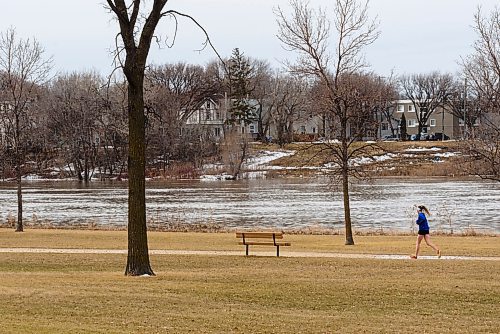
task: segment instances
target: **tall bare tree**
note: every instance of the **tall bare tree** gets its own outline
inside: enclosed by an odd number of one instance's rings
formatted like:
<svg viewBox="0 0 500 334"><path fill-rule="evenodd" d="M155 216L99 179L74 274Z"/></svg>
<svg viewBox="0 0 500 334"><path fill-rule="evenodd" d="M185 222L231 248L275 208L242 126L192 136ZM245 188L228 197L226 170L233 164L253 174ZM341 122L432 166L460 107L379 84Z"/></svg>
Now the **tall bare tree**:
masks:
<svg viewBox="0 0 500 334"><path fill-rule="evenodd" d="M26 39L18 38L13 27L0 34L0 69L2 80L2 98L7 111L3 115L4 121L8 126L10 140L13 152L17 187L18 215L16 226L16 232L23 232L23 207L21 179L24 173L23 169L26 147L30 139L25 135L28 129L34 126L33 111L36 107L36 92L39 86L46 82L52 68L52 59L44 57L44 48L34 39Z"/></svg>
<svg viewBox="0 0 500 334"><path fill-rule="evenodd" d="M268 109L270 107L267 103L269 102L269 96L272 90L271 88L272 70L269 63L263 60L251 59L251 65L254 69L253 83L252 96L258 103L258 107L255 111L255 118L257 122L258 139L264 142L266 141L266 135L268 132L270 124L270 119Z"/></svg>
<svg viewBox="0 0 500 334"><path fill-rule="evenodd" d="M120 31L118 39L122 41L121 45L117 45L117 52L116 57L128 82L129 147L128 165L129 177L128 218L128 253L125 274L133 276L140 275L154 275L149 259L147 237L145 187L145 153L146 149L145 132L145 126L146 120L144 98L144 81L147 59L153 40L158 41L162 40L154 34L158 24L163 17L174 17L176 23L178 17L188 18L204 31L206 31L190 16L172 9L163 10L169 0L154 0L148 4L146 1L136 0L131 1L119 0L107 0L107 4L118 20ZM212 45L205 32L207 39L205 45ZM122 62L122 51L125 51L125 58Z"/></svg>
<svg viewBox="0 0 500 334"><path fill-rule="evenodd" d="M128 169L129 179L128 216L128 254L125 275L154 275L149 260L147 237L145 191L145 128L144 101L144 76L147 59L156 28L163 14L163 9L168 0L154 0L152 7L144 22L141 22L141 5L142 1L136 0L131 4L126 4L124 0L106 0L109 6L116 16L120 27L120 35L126 55L125 61L122 65L123 72L128 82L129 145Z"/></svg>
<svg viewBox="0 0 500 334"><path fill-rule="evenodd" d="M335 47L330 52L329 42L331 26L325 11L321 9L316 11L309 7L308 2L297 0L291 0L290 4L292 11L291 18L287 16L281 8L276 9L276 14L279 28L278 37L286 48L299 54L297 62L289 65L290 70L301 75L313 76L322 88L323 94L321 102L327 118L336 124L335 134L339 139L339 143L325 143L323 149L328 151L333 160L339 167L337 173L340 177L340 181L342 185L346 236L346 245L354 245L352 227L349 188L349 180L352 170L351 160L358 154L367 153L369 147L365 145L353 148L353 144L359 137L359 133L350 131L351 123L356 123L359 117L359 113L368 111L365 107L359 109L360 104L364 99L360 98L358 85L352 86L358 81L356 77L366 66L362 52L365 47L371 44L378 38L377 23L369 19L368 12L368 1L362 3L356 0L335 0L333 11L333 29L336 34L334 43Z"/></svg>
<svg viewBox="0 0 500 334"><path fill-rule="evenodd" d="M294 129L294 123L300 120L306 120L308 116L306 111L309 101L309 88L306 81L296 76L286 76L278 74L273 80L272 103L272 107L269 112L275 127L276 127L277 143L282 146L293 141Z"/></svg>
<svg viewBox="0 0 500 334"><path fill-rule="evenodd" d="M395 78L391 75L390 77L386 78L378 77L378 84L376 87L376 98L375 100L376 104L375 106L377 114L380 116L380 124L386 120L389 129L394 137L396 130L394 126L400 120L395 118L396 105L396 101L398 97L397 86ZM380 130L382 129L381 124L380 125Z"/></svg>
<svg viewBox="0 0 500 334"><path fill-rule="evenodd" d="M182 138L181 128L206 99L210 98L215 101L220 97L220 86L217 80L207 73L202 66L177 63L160 66L154 66L148 69L146 75L146 108L148 112L148 152L157 156L163 156L165 169L170 158L179 159L181 153L186 153L184 144L186 138ZM195 144L190 146L194 148Z"/></svg>
<svg viewBox="0 0 500 334"><path fill-rule="evenodd" d="M89 72L87 73L75 73L58 76L50 88L51 96L47 105L50 122L49 126L57 146L61 149L62 157L71 168L80 181L90 182L93 171L97 164L99 144L96 140L100 138L98 121L104 113L105 104L101 97L100 88L104 86L103 80L97 73Z"/></svg>
<svg viewBox="0 0 500 334"><path fill-rule="evenodd" d="M475 137L466 142L466 153L468 153L469 162L466 166L470 174L478 176L483 179L494 180L500 182L500 113L490 113L483 116L480 126L480 131L477 131Z"/></svg>
<svg viewBox="0 0 500 334"><path fill-rule="evenodd" d="M465 108L465 112L470 113L476 112L480 114L480 121L479 130L464 146L472 159L469 168L469 173L485 178L500 181L500 8L496 7L489 15L484 14L479 7L474 16L474 29L477 35L474 45L474 52L462 61L463 70L468 83L467 96L473 99L475 110L468 104Z"/></svg>
<svg viewBox="0 0 500 334"><path fill-rule="evenodd" d="M462 60L462 65L465 75L468 80L468 88L471 94L480 100L484 110L490 112L500 113L500 7L496 7L488 17L478 8L474 16L474 29L478 37L474 44L474 52Z"/></svg>
<svg viewBox="0 0 500 334"><path fill-rule="evenodd" d="M401 78L400 83L403 95L411 101L415 110L415 114L418 124L418 136L423 132L430 117L439 107L445 107L453 92L453 77L448 74L442 74L438 72L434 72L427 74L416 74L404 76Z"/></svg>

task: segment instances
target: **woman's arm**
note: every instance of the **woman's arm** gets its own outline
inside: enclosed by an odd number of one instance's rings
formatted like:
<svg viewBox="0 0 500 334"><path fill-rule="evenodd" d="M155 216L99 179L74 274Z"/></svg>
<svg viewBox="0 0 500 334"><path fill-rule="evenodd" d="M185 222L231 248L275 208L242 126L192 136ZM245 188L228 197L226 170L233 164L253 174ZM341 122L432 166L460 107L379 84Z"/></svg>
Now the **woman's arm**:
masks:
<svg viewBox="0 0 500 334"><path fill-rule="evenodd" d="M423 213L419 213L418 217L416 221L416 224L419 225L423 223L426 219L424 214Z"/></svg>

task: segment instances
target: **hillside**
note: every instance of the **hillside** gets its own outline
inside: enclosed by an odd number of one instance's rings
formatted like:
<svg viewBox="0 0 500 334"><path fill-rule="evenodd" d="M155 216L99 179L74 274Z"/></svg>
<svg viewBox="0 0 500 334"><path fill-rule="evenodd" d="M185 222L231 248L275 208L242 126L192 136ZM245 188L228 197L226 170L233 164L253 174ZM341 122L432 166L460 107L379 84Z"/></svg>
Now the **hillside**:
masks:
<svg viewBox="0 0 500 334"><path fill-rule="evenodd" d="M413 141L409 142L382 142L377 144L377 148L372 159L368 155L353 159L353 164L360 169L375 177L406 176L414 177L437 176L467 176L462 167L464 159L459 146L460 142L454 141L446 141L442 142L436 141ZM255 144L252 151L254 156L268 155L272 152L285 152L281 156L265 165L261 165L257 168L247 168L254 171L266 171L267 177L296 176L312 176L321 175L328 171L332 160L328 152L321 149L321 145L312 145L308 143L296 143L287 145L282 150L276 145Z"/></svg>

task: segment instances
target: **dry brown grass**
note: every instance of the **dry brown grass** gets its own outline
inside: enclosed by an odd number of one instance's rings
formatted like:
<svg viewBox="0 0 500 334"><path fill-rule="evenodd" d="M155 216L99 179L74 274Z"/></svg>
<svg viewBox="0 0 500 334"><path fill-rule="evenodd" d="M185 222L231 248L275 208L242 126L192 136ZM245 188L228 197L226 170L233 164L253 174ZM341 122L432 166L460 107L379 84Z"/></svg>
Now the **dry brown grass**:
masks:
<svg viewBox="0 0 500 334"><path fill-rule="evenodd" d="M26 247L41 248L84 248L107 249L127 249L127 231L66 230L44 229L28 229L22 233L16 233L11 229L0 229L0 247L9 247L22 248ZM292 247L286 248L282 252L316 252L386 254L410 254L413 250L416 237L408 235L391 235L355 236L356 246L344 246L344 235L295 235L285 234L286 239L292 242ZM212 250L243 251L243 247L238 245L234 233L158 232L148 232L149 249L192 250ZM446 255L467 256L500 256L500 244L497 236L465 236L433 235L432 240L440 246ZM432 250L424 245L422 249L422 255L433 255Z"/></svg>
<svg viewBox="0 0 500 334"><path fill-rule="evenodd" d="M151 256L157 277L123 277L125 256L121 255L0 254L0 333L338 333L413 333L417 332L448 333L496 333L500 325L500 285L499 280L500 266L499 262L463 261L360 260L307 258L297 259L287 258L228 256L221 257L199 256Z"/></svg>
<svg viewBox="0 0 500 334"><path fill-rule="evenodd" d="M0 253L0 333L335 333L405 333L424 332L447 333L496 333L500 325L500 261L429 261L267 257L168 255L151 255L151 261L157 277L124 277L125 255L71 254ZM29 230L18 234L9 229L0 229L0 246L5 247L89 248L125 249L126 245L126 231ZM343 236L301 235L286 235L293 245L282 253L296 251L395 254L408 253L413 250L414 236L356 236L356 246L343 246ZM153 232L149 234L150 249L207 250L240 250L243 255L243 247L236 245L235 233L165 233ZM461 237L437 236L433 240L440 245L447 255L499 256L500 248L497 237ZM424 254L432 253L424 245Z"/></svg>
<svg viewBox="0 0 500 334"><path fill-rule="evenodd" d="M393 159L364 166L371 175L379 177L394 176L426 177L437 176L449 176L460 177L468 175L462 167L463 163L461 156L449 158L441 158L438 163L434 158L435 151L408 152L407 149L418 148L430 148L435 147L440 148L440 153L460 151L461 142L453 141L442 142L438 141L410 141L406 142L377 142L378 148L373 151L373 155L382 155L386 153L392 153L399 154L399 157L394 157ZM285 167L304 167L308 166L319 167L331 161L328 151L321 149L321 145L313 145L309 143L294 143L286 146L285 149L296 151L296 154L276 160L273 165ZM298 169L294 170L273 170L268 173L269 177L284 176L309 176L321 173L317 170ZM256 145L254 149L262 149L273 150L278 148L272 145ZM364 143L354 143L352 147L355 148Z"/></svg>

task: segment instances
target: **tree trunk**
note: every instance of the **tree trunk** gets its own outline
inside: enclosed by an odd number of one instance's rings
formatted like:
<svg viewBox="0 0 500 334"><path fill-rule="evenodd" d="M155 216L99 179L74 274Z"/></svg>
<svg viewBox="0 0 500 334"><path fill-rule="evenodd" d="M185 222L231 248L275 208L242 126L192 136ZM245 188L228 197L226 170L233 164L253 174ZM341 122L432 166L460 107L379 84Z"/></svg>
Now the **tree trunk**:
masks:
<svg viewBox="0 0 500 334"><path fill-rule="evenodd" d="M349 155L348 140L346 131L347 127L347 117L346 112L344 109L342 112L344 116L341 121L341 131L342 153L342 182L343 196L344 210L345 232L346 242L345 240L345 245L354 245L354 241L353 237L351 220L350 209L349 181Z"/></svg>
<svg viewBox="0 0 500 334"><path fill-rule="evenodd" d="M419 122L418 127L417 139L418 139L419 141L420 137L421 132L422 134L423 124Z"/></svg>
<svg viewBox="0 0 500 334"><path fill-rule="evenodd" d="M22 157L20 149L20 126L19 115L20 114L16 113L15 118L15 159L16 165L15 169L16 177L17 191L18 211L18 215L15 232L23 232L23 214L22 191L22 186L21 182L22 172L22 159L25 157Z"/></svg>
<svg viewBox="0 0 500 334"><path fill-rule="evenodd" d="M354 245L354 242L352 228L350 210L349 184L348 175L347 169L343 168L342 175L343 197L344 208L345 230L345 234L346 238L345 245Z"/></svg>
<svg viewBox="0 0 500 334"><path fill-rule="evenodd" d="M130 276L147 275L154 275L150 265L148 249L146 217L145 184L145 124L143 90L143 79L140 74L134 73L131 81L129 76L128 100L129 122L129 151L128 162L129 182L128 211L128 254L125 274Z"/></svg>
<svg viewBox="0 0 500 334"><path fill-rule="evenodd" d="M18 165L16 168L16 175L17 191L18 211L18 215L15 232L23 232L23 207L22 196L21 171L21 167ZM19 165L19 158L17 162Z"/></svg>

